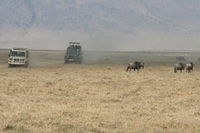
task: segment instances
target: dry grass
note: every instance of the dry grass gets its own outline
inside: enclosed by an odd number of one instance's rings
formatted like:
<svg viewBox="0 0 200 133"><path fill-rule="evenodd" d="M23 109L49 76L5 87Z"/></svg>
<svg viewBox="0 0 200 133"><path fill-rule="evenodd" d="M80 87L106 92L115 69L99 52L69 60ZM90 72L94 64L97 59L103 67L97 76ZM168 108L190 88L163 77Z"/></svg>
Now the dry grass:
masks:
<svg viewBox="0 0 200 133"><path fill-rule="evenodd" d="M55 61L56 65L39 66L26 68L8 68L5 60L7 55L1 57L0 72L0 78L1 82L0 87L0 132L70 132L68 133L87 132L108 133L112 132L117 133L139 133L148 132L153 133L157 132L162 133L193 132L200 132L200 76L200 70L197 62L193 73L173 73L173 62L147 62L144 69L139 73L132 71L129 73L124 71L127 66L122 63L112 63L114 64L105 63L110 60L98 60L102 63L82 64L62 64L63 61L59 60ZM53 59L46 60L47 62L51 60L51 64Z"/></svg>

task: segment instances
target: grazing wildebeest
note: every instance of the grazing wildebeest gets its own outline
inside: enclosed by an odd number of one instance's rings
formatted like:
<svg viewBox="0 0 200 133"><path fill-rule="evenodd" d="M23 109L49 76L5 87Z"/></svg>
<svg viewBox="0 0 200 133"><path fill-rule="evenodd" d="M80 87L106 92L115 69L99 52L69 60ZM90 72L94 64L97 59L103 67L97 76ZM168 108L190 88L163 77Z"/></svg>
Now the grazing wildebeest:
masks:
<svg viewBox="0 0 200 133"><path fill-rule="evenodd" d="M136 68L139 74L139 69L142 68L143 70L144 66L144 63L143 62L139 62L137 61L133 63L128 63L128 68L127 66L126 73L129 69L129 73L131 69L134 69L134 72Z"/></svg>
<svg viewBox="0 0 200 133"><path fill-rule="evenodd" d="M179 70L182 72L183 69L184 71L185 65L184 63L177 63L179 64L175 64L174 69L174 73L178 72L176 71Z"/></svg>
<svg viewBox="0 0 200 133"><path fill-rule="evenodd" d="M193 73L193 68L194 64L191 62L187 64L186 63L185 69L186 67L186 72L188 72L188 73L192 71Z"/></svg>

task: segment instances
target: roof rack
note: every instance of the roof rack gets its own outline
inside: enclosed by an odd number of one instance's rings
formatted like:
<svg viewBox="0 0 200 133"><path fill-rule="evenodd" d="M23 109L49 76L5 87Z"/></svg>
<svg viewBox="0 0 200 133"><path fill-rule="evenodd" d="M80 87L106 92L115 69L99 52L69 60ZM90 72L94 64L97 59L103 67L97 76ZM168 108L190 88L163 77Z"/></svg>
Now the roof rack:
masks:
<svg viewBox="0 0 200 133"><path fill-rule="evenodd" d="M81 44L78 42L69 42L69 44Z"/></svg>
<svg viewBox="0 0 200 133"><path fill-rule="evenodd" d="M27 50L27 48L13 48L13 50Z"/></svg>

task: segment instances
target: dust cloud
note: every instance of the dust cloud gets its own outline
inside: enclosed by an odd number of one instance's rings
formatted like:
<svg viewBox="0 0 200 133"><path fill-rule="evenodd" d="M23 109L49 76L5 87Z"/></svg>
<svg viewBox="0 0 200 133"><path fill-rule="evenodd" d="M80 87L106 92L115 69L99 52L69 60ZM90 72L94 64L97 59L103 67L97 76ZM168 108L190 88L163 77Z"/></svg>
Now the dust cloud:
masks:
<svg viewBox="0 0 200 133"><path fill-rule="evenodd" d="M178 62L174 59L178 56L182 56L187 55L185 57L188 63L189 62L198 62L199 54L199 52L158 52L132 51L131 52L125 51L83 51L83 60L82 64L115 64L115 63L123 65L127 65L127 63L135 61L140 61L145 62L146 64L150 64L146 62L158 62L155 64L159 64L172 65ZM29 50L29 67L36 67L54 65L60 65L64 64L64 60L65 52L64 50ZM4 65L4 67L7 67L7 62L9 51L10 50L1 50L0 55L1 61ZM167 62L165 63L158 63L160 62Z"/></svg>
<svg viewBox="0 0 200 133"><path fill-rule="evenodd" d="M63 64L64 62L64 52L62 51L43 51L37 50L39 51L29 51L29 67L47 66L48 65Z"/></svg>
<svg viewBox="0 0 200 133"><path fill-rule="evenodd" d="M64 64L64 61L65 51L61 51L58 50L54 51L29 51L29 67L35 67L51 65L62 64ZM82 64L87 64L96 63L102 60L110 59L115 56L112 56L112 51L111 53L109 52L91 51L83 51L83 60Z"/></svg>

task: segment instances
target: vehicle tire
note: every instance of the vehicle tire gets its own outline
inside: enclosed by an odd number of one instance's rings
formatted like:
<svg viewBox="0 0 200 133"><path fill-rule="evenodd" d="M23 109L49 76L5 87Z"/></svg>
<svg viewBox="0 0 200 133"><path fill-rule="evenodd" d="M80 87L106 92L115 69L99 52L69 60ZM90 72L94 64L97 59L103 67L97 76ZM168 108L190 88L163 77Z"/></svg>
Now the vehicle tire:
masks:
<svg viewBox="0 0 200 133"><path fill-rule="evenodd" d="M27 62L24 66L24 68L27 68L28 67L28 63Z"/></svg>
<svg viewBox="0 0 200 133"><path fill-rule="evenodd" d="M64 63L64 64L68 64L69 62L65 60Z"/></svg>
<svg viewBox="0 0 200 133"><path fill-rule="evenodd" d="M79 60L78 59L76 63L78 64L81 64L81 61Z"/></svg>
<svg viewBox="0 0 200 133"><path fill-rule="evenodd" d="M8 68L11 68L13 66L10 64L8 64Z"/></svg>

